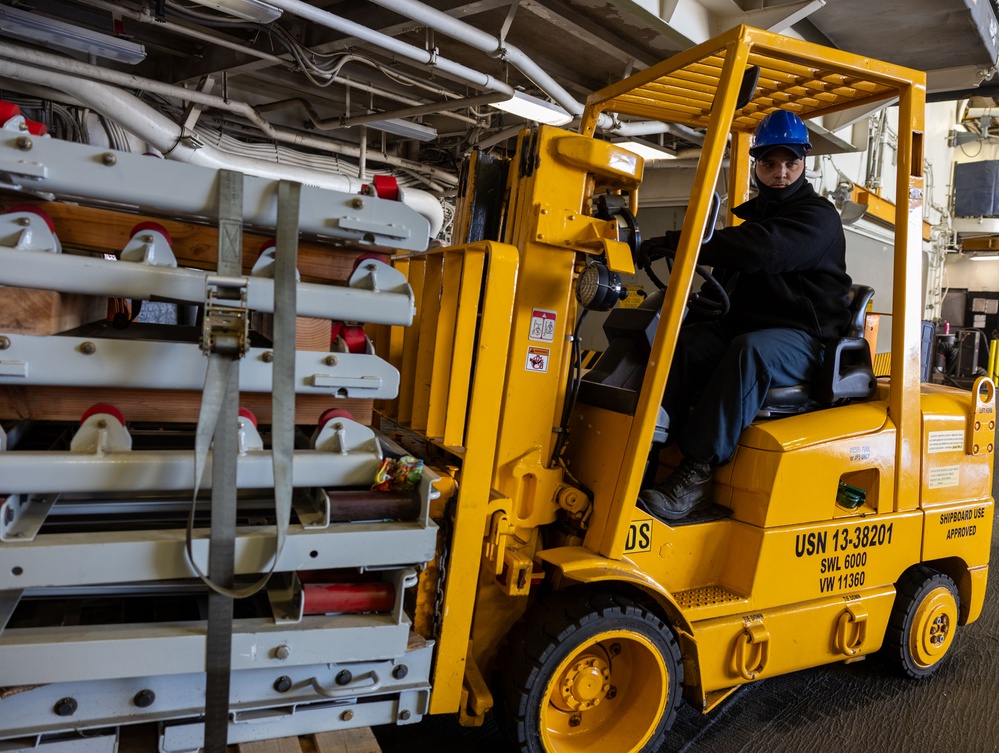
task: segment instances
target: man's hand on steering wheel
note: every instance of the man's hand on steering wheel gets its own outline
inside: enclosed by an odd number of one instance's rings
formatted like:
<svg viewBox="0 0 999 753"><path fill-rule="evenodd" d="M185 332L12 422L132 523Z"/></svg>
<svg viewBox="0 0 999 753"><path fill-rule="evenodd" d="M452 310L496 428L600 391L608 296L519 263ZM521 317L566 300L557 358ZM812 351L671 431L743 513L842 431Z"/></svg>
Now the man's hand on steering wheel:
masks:
<svg viewBox="0 0 999 753"><path fill-rule="evenodd" d="M681 231L667 231L664 235L646 239L641 243L638 261L640 266L645 267L657 260L667 257L671 258L675 255Z"/></svg>

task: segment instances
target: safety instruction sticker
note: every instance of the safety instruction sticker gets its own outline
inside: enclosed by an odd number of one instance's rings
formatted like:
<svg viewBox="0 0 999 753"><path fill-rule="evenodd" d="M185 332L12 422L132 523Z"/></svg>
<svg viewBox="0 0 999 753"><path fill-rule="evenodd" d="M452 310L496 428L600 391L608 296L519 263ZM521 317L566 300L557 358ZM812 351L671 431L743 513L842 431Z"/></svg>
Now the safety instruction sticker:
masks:
<svg viewBox="0 0 999 753"><path fill-rule="evenodd" d="M959 486L960 478L960 466L954 465L929 469L928 488L933 489Z"/></svg>
<svg viewBox="0 0 999 753"><path fill-rule="evenodd" d="M557 312L549 310L539 309L536 308L532 310L532 315L529 335L529 339L533 341L552 343L554 342L557 317Z"/></svg>
<svg viewBox="0 0 999 753"><path fill-rule="evenodd" d="M964 430L948 430L946 431L932 431L928 433L927 446L927 454L954 451L963 451L964 445Z"/></svg>
<svg viewBox="0 0 999 753"><path fill-rule="evenodd" d="M550 355L550 349L534 346L528 346L527 360L525 368L527 371L543 373L548 372L548 367Z"/></svg>

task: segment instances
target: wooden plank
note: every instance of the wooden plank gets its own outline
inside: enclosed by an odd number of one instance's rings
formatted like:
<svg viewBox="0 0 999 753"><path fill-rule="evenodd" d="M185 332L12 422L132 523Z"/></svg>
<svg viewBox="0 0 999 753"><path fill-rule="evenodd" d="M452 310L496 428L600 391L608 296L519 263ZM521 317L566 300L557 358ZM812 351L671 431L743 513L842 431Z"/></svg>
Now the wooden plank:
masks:
<svg viewBox="0 0 999 753"><path fill-rule="evenodd" d="M330 351L332 327L332 322L328 320L306 317L296 317L296 350L320 351ZM251 328L273 342L273 314L267 313L254 312L251 316Z"/></svg>
<svg viewBox="0 0 999 753"><path fill-rule="evenodd" d="M26 202L18 197L0 198L0 211L17 204L36 204L53 219L58 237L64 247L99 253L118 253L129 242L132 228L140 222L151 221L162 225L171 236L173 252L180 266L214 270L217 266L218 237L217 228L151 216L55 202ZM301 240L298 253L298 268L303 282L324 282L345 281L350 275L354 261L360 253L371 251ZM273 236L250 232L243 232L243 252L244 273L248 273L259 255L261 246Z"/></svg>
<svg viewBox="0 0 999 753"><path fill-rule="evenodd" d="M239 753L302 753L302 749L298 737L287 737L275 739L240 743L236 746Z"/></svg>
<svg viewBox="0 0 999 753"><path fill-rule="evenodd" d="M9 287L0 287L0 333L15 334L49 335L75 328L83 324L104 319L107 314L107 299L73 294L65 294L51 291Z"/></svg>
<svg viewBox="0 0 999 753"><path fill-rule="evenodd" d="M106 402L118 406L128 421L168 423L197 423L201 397L201 391L174 391L107 388L103 389L38 386L15 387L4 386L0 388L0 419L68 421L78 421L83 412L95 403ZM296 425L315 425L320 415L329 408L341 408L349 411L359 423L370 424L372 415L372 401L368 399L335 398L327 396L297 395L296 400ZM260 424L271 424L271 395L267 393L241 393L239 405L253 411Z"/></svg>
<svg viewBox="0 0 999 753"><path fill-rule="evenodd" d="M370 728L365 727L319 733L314 736L317 753L381 753L381 748Z"/></svg>

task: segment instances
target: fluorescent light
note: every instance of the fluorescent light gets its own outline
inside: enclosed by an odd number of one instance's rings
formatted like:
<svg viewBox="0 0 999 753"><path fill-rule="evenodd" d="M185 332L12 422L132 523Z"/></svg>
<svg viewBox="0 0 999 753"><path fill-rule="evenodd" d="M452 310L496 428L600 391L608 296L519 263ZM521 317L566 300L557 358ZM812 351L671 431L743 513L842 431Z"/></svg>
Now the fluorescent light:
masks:
<svg viewBox="0 0 999 753"><path fill-rule="evenodd" d="M8 6L0 6L0 34L11 36L23 40L49 45L64 50L82 53L127 64L135 64L147 57L144 46L110 35L104 34L35 13Z"/></svg>
<svg viewBox="0 0 999 753"><path fill-rule="evenodd" d="M979 255L971 256L970 259L972 261L999 261L999 254L995 254L993 255Z"/></svg>
<svg viewBox="0 0 999 753"><path fill-rule="evenodd" d="M643 141L632 139L612 142L616 145L633 152L637 154L647 161L651 161L667 159L676 159L676 155L656 145Z"/></svg>
<svg viewBox="0 0 999 753"><path fill-rule="evenodd" d="M260 0L193 0L198 4L215 9L227 14L240 18L265 24L273 22L282 15L282 10Z"/></svg>
<svg viewBox="0 0 999 753"><path fill-rule="evenodd" d="M435 140L439 134L435 128L400 118L390 118L388 119L366 122L361 125L402 137L425 142Z"/></svg>
<svg viewBox="0 0 999 753"><path fill-rule="evenodd" d="M528 120L556 126L560 126L570 122L574 117L561 108L544 100L519 92L515 92L514 96L507 100L489 105Z"/></svg>

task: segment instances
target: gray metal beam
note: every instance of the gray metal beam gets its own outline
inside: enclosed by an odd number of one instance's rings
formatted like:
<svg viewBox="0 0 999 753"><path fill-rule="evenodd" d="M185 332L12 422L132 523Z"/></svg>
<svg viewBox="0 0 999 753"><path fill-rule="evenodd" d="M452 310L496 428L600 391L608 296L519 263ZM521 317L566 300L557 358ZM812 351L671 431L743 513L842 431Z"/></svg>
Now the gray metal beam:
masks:
<svg viewBox="0 0 999 753"><path fill-rule="evenodd" d="M199 621L121 625L37 627L7 630L0 637L0 661L5 685L28 685L205 672L205 624ZM304 665L390 660L405 653L409 632L409 623L398 624L388 614L348 615L313 615L294 625L275 623L271 618L246 618L234 622L232 662L233 671L259 669L286 671ZM360 688L342 690L342 696L358 695ZM337 688L330 678L319 682L324 687Z"/></svg>
<svg viewBox="0 0 999 753"><path fill-rule="evenodd" d="M28 542L5 542L0 548L0 592L25 589L95 584L187 579L195 576L185 554L185 529L159 529L152 530L43 534ZM323 529L308 529L296 524L290 526L287 539L276 569L280 571L346 568L378 568L426 563L434 558L437 528L434 523L410 522L333 523ZM267 572L273 559L275 538L272 526L238 527L235 545L235 563L238 576ZM207 563L208 530L197 529L191 546L197 562Z"/></svg>
<svg viewBox="0 0 999 753"><path fill-rule="evenodd" d="M210 272L72 255L29 251L0 247L0 284L80 294L199 304L205 300L206 278L215 276ZM370 323L408 325L412 320L414 307L412 291L376 291L306 283L298 283L297 312L299 316ZM274 308L274 281L268 278L247 277L247 307L253 311L272 313Z"/></svg>
<svg viewBox="0 0 999 753"><path fill-rule="evenodd" d="M215 189L218 170L196 165L98 148L54 139L27 138L28 148L18 147L19 135L10 132L0 139L0 181L26 190L69 198L79 197L131 206L169 216L184 216L217 219L218 211ZM308 186L302 186L300 224L302 233L339 239L358 244L417 251L426 250L429 238L429 222L403 203ZM261 228L275 228L277 219L277 181L246 175L243 202L243 218L246 225ZM155 165L155 179L151 179L151 159Z"/></svg>
<svg viewBox="0 0 999 753"><path fill-rule="evenodd" d="M6 336L11 344L0 352L0 384L157 389L200 390L204 385L207 360L197 344L56 336L43 337L11 334ZM296 351L295 393L354 398L394 398L398 391L399 375L396 369L376 355L366 354ZM266 348L252 348L241 362L239 389L244 392L271 392L273 352ZM343 289L337 288L330 291L333 295Z"/></svg>
<svg viewBox="0 0 999 753"><path fill-rule="evenodd" d="M194 486L195 459L193 450L138 450L98 454L67 451L11 451L0 454L0 492L8 494L44 493L104 493L158 491L162 492L191 490ZM381 461L381 456L372 450L354 449L344 453L318 450L299 450L294 453L293 484L295 488L370 486ZM274 488L273 454L268 450L250 450L237 458L237 487L241 489ZM209 452L201 489L211 489L212 456Z"/></svg>

